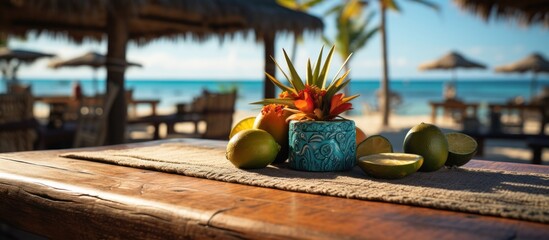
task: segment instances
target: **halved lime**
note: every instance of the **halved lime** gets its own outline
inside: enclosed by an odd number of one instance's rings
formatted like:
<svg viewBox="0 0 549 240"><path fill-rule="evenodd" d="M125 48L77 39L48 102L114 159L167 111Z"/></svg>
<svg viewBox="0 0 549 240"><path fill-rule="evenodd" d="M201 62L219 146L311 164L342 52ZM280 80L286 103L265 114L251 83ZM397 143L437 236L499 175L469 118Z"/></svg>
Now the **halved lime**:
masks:
<svg viewBox="0 0 549 240"><path fill-rule="evenodd" d="M414 154L400 153L381 153L360 157L358 161L358 164L361 169L368 174L376 178L393 179L402 178L415 172L420 168L423 163L423 157L419 155Z"/></svg>
<svg viewBox="0 0 549 240"><path fill-rule="evenodd" d="M255 120L256 117L248 117L244 119L243 119L236 124L232 129L230 133L229 138L230 139L239 132L243 130L252 129L253 129L253 127Z"/></svg>
<svg viewBox="0 0 549 240"><path fill-rule="evenodd" d="M380 135L373 135L371 136L366 138L365 140L358 144L356 153L357 155L357 159L363 156L366 156L379 153L392 153L393 149L392 145L388 139Z"/></svg>
<svg viewBox="0 0 549 240"><path fill-rule="evenodd" d="M465 164L470 161L476 152L478 145L475 139L465 134L457 132L454 132L445 134L446 138L447 138L449 147L449 151L448 158L445 164L447 166L461 166Z"/></svg>

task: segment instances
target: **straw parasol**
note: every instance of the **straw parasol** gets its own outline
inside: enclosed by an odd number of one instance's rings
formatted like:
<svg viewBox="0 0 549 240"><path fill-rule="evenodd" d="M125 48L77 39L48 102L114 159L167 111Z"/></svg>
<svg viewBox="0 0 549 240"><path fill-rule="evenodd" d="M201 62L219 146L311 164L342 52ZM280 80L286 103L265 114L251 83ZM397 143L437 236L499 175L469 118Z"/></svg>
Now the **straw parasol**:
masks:
<svg viewBox="0 0 549 240"><path fill-rule="evenodd" d="M457 77L456 74L456 70L460 68L470 69L475 68L485 69L487 67L480 63L469 60L464 57L459 53L455 51L452 51L438 59L437 60L421 64L418 68L422 71L429 70L452 70L451 88L452 86L455 90L455 82Z"/></svg>
<svg viewBox="0 0 549 240"><path fill-rule="evenodd" d="M547 0L454 0L453 2L463 9L477 14L486 20L491 18L502 19L514 19L520 23L525 25L536 24L541 24L549 28L549 4Z"/></svg>
<svg viewBox="0 0 549 240"><path fill-rule="evenodd" d="M48 65L49 67L57 69L63 67L74 67L87 66L93 68L93 79L94 91L97 95L98 91L97 80L97 72L98 68L106 66L106 57L103 55L96 52L89 52L82 55L71 59L65 60L52 60ZM124 61L119 63L120 67L125 68L131 66L143 67L142 65L137 63L129 62Z"/></svg>
<svg viewBox="0 0 549 240"><path fill-rule="evenodd" d="M6 82L6 90L10 91L9 85L17 83L17 72L19 67L23 64L30 64L37 60L37 59L55 56L52 54L33 51L20 49L11 49L3 46L0 50L0 69L2 72L3 77Z"/></svg>
<svg viewBox="0 0 549 240"><path fill-rule="evenodd" d="M25 36L29 33L46 34L54 37L65 38L78 43L85 39L98 41L106 38L108 47L107 58L107 81L118 86L118 92L109 117L109 144L120 143L124 140L126 106L124 100L124 72L116 66L116 62L124 61L126 56L126 46L130 40L138 45L147 43L158 38L165 38L173 40L188 39L202 41L214 36L231 37L237 33L254 34L257 41L265 42L265 71L274 75L275 67L268 56L274 55L274 40L277 33L301 34L307 30L317 31L323 29L323 23L319 18L282 7L273 0L143 0L139 1L129 0L106 1L84 0L0 0L0 32L6 32L11 35ZM265 97L274 96L274 86L265 79Z"/></svg>
<svg viewBox="0 0 549 240"><path fill-rule="evenodd" d="M495 69L496 72L520 72L518 73L532 72L533 74L531 81L531 98L533 98L535 94L536 86L536 82L537 74L542 73L549 73L549 61L543 57L540 53L534 53L514 63L497 67Z"/></svg>

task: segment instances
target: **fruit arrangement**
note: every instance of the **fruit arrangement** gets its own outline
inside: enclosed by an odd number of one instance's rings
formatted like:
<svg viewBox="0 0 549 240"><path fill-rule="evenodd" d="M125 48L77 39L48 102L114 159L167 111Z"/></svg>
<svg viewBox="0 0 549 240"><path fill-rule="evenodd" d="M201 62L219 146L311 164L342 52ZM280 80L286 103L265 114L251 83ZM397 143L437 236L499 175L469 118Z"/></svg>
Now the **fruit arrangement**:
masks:
<svg viewBox="0 0 549 240"><path fill-rule="evenodd" d="M273 58L273 60L291 85L287 86L273 76L266 73L269 79L282 90L278 98L265 99L254 103L264 105L260 113L255 117L249 117L239 122L230 133L230 142L227 148L227 158L236 166L240 168L263 165L243 164L243 160L252 161L255 157L241 157L235 152L245 152L249 155L255 156L254 146L247 144L239 144L240 141L253 141L248 139L257 137L242 137L246 130L253 129L263 130L271 135L279 147L270 144L270 150L277 151L276 156L262 161L268 164L272 162L279 163L288 159L289 147L289 124L290 120L299 121L330 121L340 118L340 114L353 108L350 101L358 97L358 95L346 97L344 93L338 93L351 82L347 77L350 70L339 76L343 66L330 83L327 82L327 74L335 47L334 45L330 50L325 60L322 59L322 49L319 53L318 59L314 65L308 60L305 82L297 73L293 64L284 50L284 55L289 71L288 75ZM362 141L365 137L364 131L356 128L356 133L351 131L354 127L354 122L350 131L353 141L344 141L355 147L355 141ZM351 148L347 163L353 164L355 155L354 148ZM265 139L254 141L257 145L263 141L270 142ZM322 145L323 151L333 146Z"/></svg>
<svg viewBox="0 0 549 240"><path fill-rule="evenodd" d="M230 134L225 157L238 168L262 168L272 163L280 163L286 161L290 152L290 167L294 162L296 153L307 151L315 159L303 161L309 163L320 163L329 158L335 166L340 163L334 159L345 159L345 167L338 170L347 170L356 164L368 174L374 177L391 179L404 177L417 171L432 172L444 166L461 166L467 163L476 152L477 144L473 138L461 133L451 133L445 134L435 125L422 123L410 129L403 140L404 153L393 153L393 146L387 138L379 135L368 136L359 128L355 128L354 122L345 130L328 130L330 136L339 134L339 137L324 140L324 136L315 133L309 138L297 140L293 138L291 146L288 138L310 134L311 131L307 132L289 134L289 121L331 121L337 118L343 119L340 114L353 108L350 101L359 95L347 96L338 92L351 82L347 78L349 70L339 76L340 71L328 85L326 79L334 48L332 46L325 61L322 61L322 49L314 66L308 61L305 82L299 76L285 51L284 55L290 74L286 74L275 60L275 63L292 86L287 86L267 73L267 77L282 90L278 98L267 99L254 103L264 105L257 116L245 118L236 124ZM351 149L345 158L339 156L346 149ZM347 143L341 148L335 141ZM310 145L297 148L295 143ZM348 137L342 137L342 132L351 133ZM333 171L331 167L328 171Z"/></svg>

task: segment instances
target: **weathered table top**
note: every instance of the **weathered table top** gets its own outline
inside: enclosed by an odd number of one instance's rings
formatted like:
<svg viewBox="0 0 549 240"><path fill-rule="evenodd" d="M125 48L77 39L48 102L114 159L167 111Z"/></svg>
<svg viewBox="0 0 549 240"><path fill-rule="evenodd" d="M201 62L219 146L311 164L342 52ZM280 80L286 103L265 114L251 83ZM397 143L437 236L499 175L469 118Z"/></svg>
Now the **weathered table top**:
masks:
<svg viewBox="0 0 549 240"><path fill-rule="evenodd" d="M294 238L369 239L390 238L465 239L486 238L495 239L528 238L549 239L549 225L518 220L378 202L374 202L316 195L249 186L113 165L57 157L59 153L67 150L54 150L0 154L0 221L22 229L52 238L74 239L83 238L173 239L180 238L229 238L283 239ZM549 166L479 161L472 160L467 167L511 170L525 172L549 173ZM129 148L137 146L160 144L164 141L114 146L106 148ZM189 140L223 148L227 142L198 140Z"/></svg>

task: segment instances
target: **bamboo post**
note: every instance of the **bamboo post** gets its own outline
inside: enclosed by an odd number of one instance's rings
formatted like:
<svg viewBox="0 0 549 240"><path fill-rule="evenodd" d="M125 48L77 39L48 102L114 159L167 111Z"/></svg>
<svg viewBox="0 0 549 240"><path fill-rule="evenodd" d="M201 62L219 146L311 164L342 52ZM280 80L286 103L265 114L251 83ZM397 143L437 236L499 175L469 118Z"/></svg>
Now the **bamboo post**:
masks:
<svg viewBox="0 0 549 240"><path fill-rule="evenodd" d="M125 100L124 91L125 70L119 66L119 61L125 61L126 57L126 50L128 39L128 29L127 20L122 13L115 11L109 11L107 29L108 38L107 65L107 93L114 90L109 85L111 83L118 87L116 96L108 118L107 144L119 144L124 142L127 113L127 109Z"/></svg>
<svg viewBox="0 0 549 240"><path fill-rule="evenodd" d="M267 33L263 35L264 47L264 68L265 72L275 76L275 64L270 57L275 57L275 50L274 52L275 44L275 33ZM275 87L273 83L268 79L266 75L264 77L264 98L275 98Z"/></svg>

